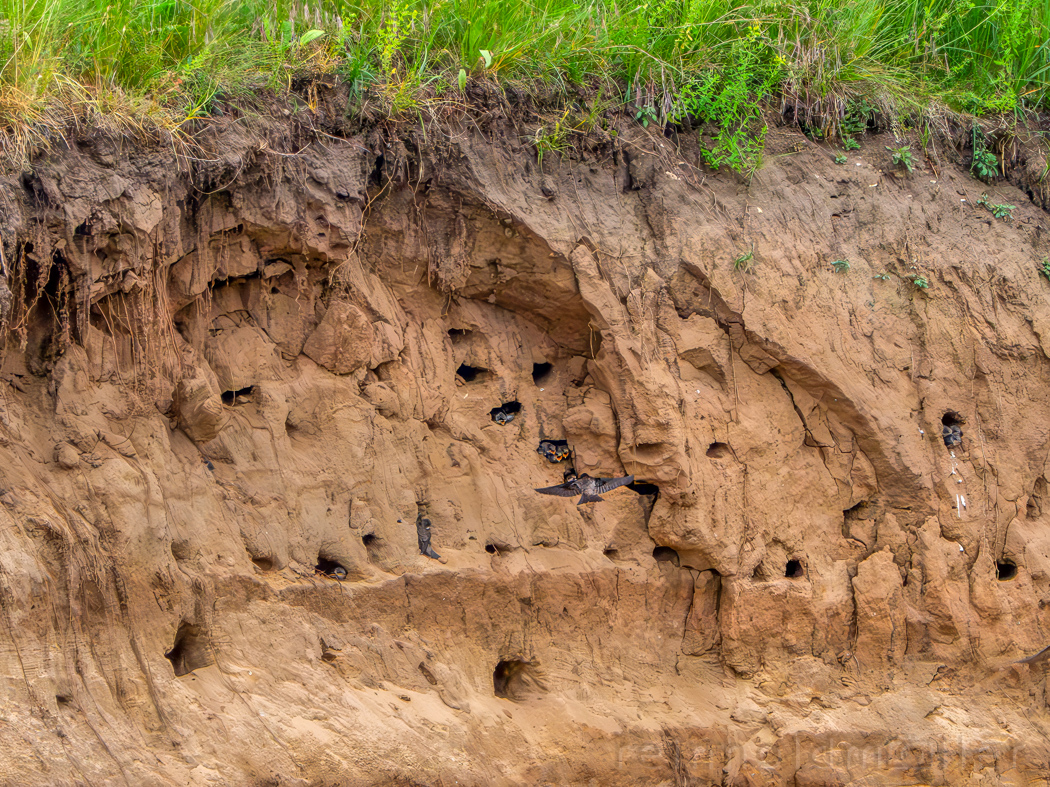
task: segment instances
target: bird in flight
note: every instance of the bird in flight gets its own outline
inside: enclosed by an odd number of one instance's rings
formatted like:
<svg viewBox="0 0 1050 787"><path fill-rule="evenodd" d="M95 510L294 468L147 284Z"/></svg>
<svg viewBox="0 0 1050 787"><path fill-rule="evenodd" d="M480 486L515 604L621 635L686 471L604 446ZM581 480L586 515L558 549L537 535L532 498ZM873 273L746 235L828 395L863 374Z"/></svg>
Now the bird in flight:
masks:
<svg viewBox="0 0 1050 787"><path fill-rule="evenodd" d="M563 484L534 490L542 494L567 497L582 496L576 505L601 501L601 494L608 492L619 487L634 483L634 475L617 478L593 478L586 474L575 477L570 476Z"/></svg>

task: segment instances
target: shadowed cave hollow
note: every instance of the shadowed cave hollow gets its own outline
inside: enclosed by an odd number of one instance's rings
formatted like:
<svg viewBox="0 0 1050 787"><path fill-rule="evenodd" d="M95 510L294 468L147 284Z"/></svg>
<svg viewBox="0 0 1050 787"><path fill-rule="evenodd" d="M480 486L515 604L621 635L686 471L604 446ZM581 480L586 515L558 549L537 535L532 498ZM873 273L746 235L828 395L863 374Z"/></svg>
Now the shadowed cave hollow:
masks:
<svg viewBox="0 0 1050 787"><path fill-rule="evenodd" d="M483 380L489 374L489 370L481 367L476 367L465 364L461 364L455 373L467 383Z"/></svg>
<svg viewBox="0 0 1050 787"><path fill-rule="evenodd" d="M514 701L521 699L532 690L547 690L541 679L542 674L536 662L520 659L501 659L497 664L493 672L494 696Z"/></svg>
<svg viewBox="0 0 1050 787"><path fill-rule="evenodd" d="M652 557L658 562L667 562L680 567L680 558L676 550L670 547L664 546L658 546L653 550Z"/></svg>
<svg viewBox="0 0 1050 787"><path fill-rule="evenodd" d="M532 378L535 384L539 385L549 377L553 368L552 364L548 362L533 363Z"/></svg>
<svg viewBox="0 0 1050 787"><path fill-rule="evenodd" d="M180 677L190 673L197 669L208 666L212 663L207 639L201 632L197 625L183 620L177 630L172 649L164 655L171 662L175 676Z"/></svg>

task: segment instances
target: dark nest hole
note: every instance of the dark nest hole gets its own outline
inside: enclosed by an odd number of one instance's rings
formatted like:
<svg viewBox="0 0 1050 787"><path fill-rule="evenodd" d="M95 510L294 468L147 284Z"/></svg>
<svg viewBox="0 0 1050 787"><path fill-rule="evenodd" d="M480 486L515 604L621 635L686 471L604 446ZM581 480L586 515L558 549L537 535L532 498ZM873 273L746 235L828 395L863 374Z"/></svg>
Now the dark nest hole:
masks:
<svg viewBox="0 0 1050 787"><path fill-rule="evenodd" d="M534 687L545 691L545 687L541 681L536 663L520 659L501 659L497 664L493 672L493 683L495 696L512 700L516 700L522 697L528 689Z"/></svg>
<svg viewBox="0 0 1050 787"><path fill-rule="evenodd" d="M999 581L1009 581L1017 577L1017 567L1015 563L1006 559L1002 559L996 563L996 576Z"/></svg>
<svg viewBox="0 0 1050 787"><path fill-rule="evenodd" d="M637 481L627 485L627 488L640 495L647 496L653 496L658 495L660 490L658 486L654 484L645 482L637 482Z"/></svg>
<svg viewBox="0 0 1050 787"><path fill-rule="evenodd" d="M619 550L615 548L611 547L607 548L603 551L603 555L607 558L611 560L615 560L619 558Z"/></svg>
<svg viewBox="0 0 1050 787"><path fill-rule="evenodd" d="M487 553L492 554L496 554L498 551L497 547L493 544L489 542L484 548Z"/></svg>
<svg viewBox="0 0 1050 787"><path fill-rule="evenodd" d="M548 362L533 363L532 378L535 384L539 385L543 381L548 378L553 368L552 364Z"/></svg>
<svg viewBox="0 0 1050 787"><path fill-rule="evenodd" d="M676 550L670 547L662 546L658 546L653 550L652 557L658 562L667 562L671 563L675 566L680 566L680 558Z"/></svg>
<svg viewBox="0 0 1050 787"><path fill-rule="evenodd" d="M367 533L362 536L362 542L366 550L367 558L370 562L376 562L380 556L381 552L381 539L374 533Z"/></svg>
<svg viewBox="0 0 1050 787"><path fill-rule="evenodd" d="M383 154L379 154L375 160L374 166L368 177L368 182L370 186L382 186L383 182L383 170L385 163L385 157Z"/></svg>
<svg viewBox="0 0 1050 787"><path fill-rule="evenodd" d="M254 391L254 386L249 386L245 388L234 390L230 390L222 392L221 397L222 401L225 405L232 406L239 403L244 403L245 400L253 395ZM237 402L240 397L241 401Z"/></svg>
<svg viewBox="0 0 1050 787"><path fill-rule="evenodd" d="M476 381L479 377L483 379L487 375L489 374L489 370L481 367L476 367L465 364L461 364L457 369L456 374L468 383Z"/></svg>
<svg viewBox="0 0 1050 787"><path fill-rule="evenodd" d="M472 331L465 329L450 328L447 332L448 337L454 342L470 335Z"/></svg>
<svg viewBox="0 0 1050 787"><path fill-rule="evenodd" d="M787 561L784 575L785 577L794 579L803 578L805 575L804 567L801 561L797 559L791 559Z"/></svg>
<svg viewBox="0 0 1050 787"><path fill-rule="evenodd" d="M707 449L706 455L711 458L719 459L728 457L731 453L731 450L728 444L721 442L713 442Z"/></svg>
<svg viewBox="0 0 1050 787"><path fill-rule="evenodd" d="M328 576L336 576L340 578L345 578L347 573L345 567L338 562L322 555L319 555L315 570L318 572Z"/></svg>
<svg viewBox="0 0 1050 787"><path fill-rule="evenodd" d="M188 674L199 668L206 667L212 663L207 640L197 625L183 620L178 627L172 649L164 655L171 662L176 678Z"/></svg>
<svg viewBox="0 0 1050 787"><path fill-rule="evenodd" d="M965 419L958 412L951 410L947 410L942 417L942 425L950 427L953 426L958 426L965 423Z"/></svg>
<svg viewBox="0 0 1050 787"><path fill-rule="evenodd" d="M505 423L513 419L522 409L521 403L515 401L503 402L500 406L490 409L490 416L493 421Z"/></svg>

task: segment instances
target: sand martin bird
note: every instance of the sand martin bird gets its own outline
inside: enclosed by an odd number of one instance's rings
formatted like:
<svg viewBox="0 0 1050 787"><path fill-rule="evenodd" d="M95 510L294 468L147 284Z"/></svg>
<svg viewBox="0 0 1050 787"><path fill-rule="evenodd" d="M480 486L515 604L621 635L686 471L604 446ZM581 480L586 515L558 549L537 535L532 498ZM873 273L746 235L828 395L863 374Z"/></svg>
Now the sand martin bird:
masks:
<svg viewBox="0 0 1050 787"><path fill-rule="evenodd" d="M542 494L570 497L581 495L578 505L604 500L600 495L616 488L630 484L634 482L634 475L617 478L593 478L586 474L566 480L564 484L543 488L537 488L536 491Z"/></svg>

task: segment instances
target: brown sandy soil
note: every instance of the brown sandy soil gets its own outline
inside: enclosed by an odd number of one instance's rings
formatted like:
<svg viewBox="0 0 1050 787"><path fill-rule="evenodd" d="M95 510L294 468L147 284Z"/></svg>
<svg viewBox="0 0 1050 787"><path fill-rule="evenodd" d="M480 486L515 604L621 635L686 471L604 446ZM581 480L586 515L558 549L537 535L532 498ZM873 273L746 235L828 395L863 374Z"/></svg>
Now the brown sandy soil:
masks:
<svg viewBox="0 0 1050 787"><path fill-rule="evenodd" d="M1050 251L1049 216L1013 185L982 185L946 156L909 174L893 170L883 134L836 166L832 150L782 132L751 184L698 170L695 149L636 128L571 158L536 157L512 124L439 124L396 134L307 135L290 123L248 132L236 123L216 133L211 159L191 162L98 136L50 154L0 188L9 329L0 412L0 782L15 785L1047 785L1050 781L1045 664L1020 661L1050 644L1050 508L1046 444L1050 428L1050 284L1036 266ZM564 469L536 453L540 439L566 439L579 472L639 479L589 506L531 491L561 482ZM439 561L419 554L415 520L427 515ZM992 202L1016 205L1008 222L976 203L986 190ZM495 424L490 411L512 401L521 407L510 424ZM944 418L961 427L962 445L944 446Z"/></svg>

